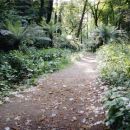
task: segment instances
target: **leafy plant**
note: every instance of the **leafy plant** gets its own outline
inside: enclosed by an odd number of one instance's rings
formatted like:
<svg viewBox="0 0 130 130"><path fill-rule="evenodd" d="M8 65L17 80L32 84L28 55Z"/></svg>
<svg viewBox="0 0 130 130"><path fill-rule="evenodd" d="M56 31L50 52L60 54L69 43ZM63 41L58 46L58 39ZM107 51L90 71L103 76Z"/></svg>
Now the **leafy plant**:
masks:
<svg viewBox="0 0 130 130"><path fill-rule="evenodd" d="M31 81L38 76L45 73L51 73L61 68L65 65L69 63L69 59L68 54L69 56L70 52L69 50L55 49L57 48L47 49L43 49L27 48L29 49L25 52L18 50L10 51L10 52L6 54L7 53L0 52L0 91L0 95L2 95L6 94L12 89L19 89L17 85L26 83L29 79Z"/></svg>
<svg viewBox="0 0 130 130"><path fill-rule="evenodd" d="M17 21L13 22L15 21L12 22L8 20L7 20L5 24L5 28L12 32L15 37L16 35L16 38L21 40L25 35L26 33L26 28L24 27L22 27L22 23L19 21Z"/></svg>
<svg viewBox="0 0 130 130"><path fill-rule="evenodd" d="M51 38L50 40L49 36L46 35L46 31L40 26L36 24L34 24L30 25L27 29L27 32L25 37L22 41L23 44L27 46L33 46L39 48L47 48L51 46Z"/></svg>
<svg viewBox="0 0 130 130"><path fill-rule="evenodd" d="M48 32L46 33L52 34L56 33L56 31L60 28L59 24L53 24L55 23L51 21L48 23L47 24L44 18L43 19L40 24L41 27L44 27L42 28Z"/></svg>
<svg viewBox="0 0 130 130"><path fill-rule="evenodd" d="M120 42L121 43L127 40L128 38L125 31L121 30L120 30L117 28L113 26L107 26L103 25L98 27L94 30L94 32L93 33L95 38L102 38L102 39L105 44L113 42Z"/></svg>
<svg viewBox="0 0 130 130"><path fill-rule="evenodd" d="M129 130L130 128L130 93L129 95L130 89L130 65L130 46L127 44L108 44L110 45L106 45L100 49L98 53L99 61L99 66L101 74L101 77L102 81L106 83L108 87L108 89L105 94L103 101L103 103L106 109L106 125L110 126L112 129L121 130Z"/></svg>
<svg viewBox="0 0 130 130"><path fill-rule="evenodd" d="M64 33L65 34L63 34L59 36L54 38L55 47L62 48L64 48L69 49L73 51L77 51L81 50L82 46L80 42L79 43L79 39L78 39L73 35L68 35Z"/></svg>

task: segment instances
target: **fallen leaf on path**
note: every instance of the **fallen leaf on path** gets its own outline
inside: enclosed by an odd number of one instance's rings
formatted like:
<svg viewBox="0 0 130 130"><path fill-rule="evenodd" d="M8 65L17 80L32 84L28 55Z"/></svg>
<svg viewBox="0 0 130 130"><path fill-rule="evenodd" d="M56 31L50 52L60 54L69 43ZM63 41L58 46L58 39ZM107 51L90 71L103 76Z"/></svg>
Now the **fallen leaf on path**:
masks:
<svg viewBox="0 0 130 130"><path fill-rule="evenodd" d="M45 120L46 116L45 115L41 115L43 116L39 119L39 122L43 122Z"/></svg>
<svg viewBox="0 0 130 130"><path fill-rule="evenodd" d="M92 125L96 125L103 124L103 121L99 121L95 123Z"/></svg>
<svg viewBox="0 0 130 130"><path fill-rule="evenodd" d="M80 110L77 112L80 114L84 114L84 111Z"/></svg>
<svg viewBox="0 0 130 130"><path fill-rule="evenodd" d="M53 92L49 92L49 94L53 94Z"/></svg>
<svg viewBox="0 0 130 130"><path fill-rule="evenodd" d="M80 121L83 123L86 123L87 119L86 121L86 118L84 118Z"/></svg>
<svg viewBox="0 0 130 130"><path fill-rule="evenodd" d="M25 125L30 125L31 121L31 120L28 119L28 121L27 119Z"/></svg>
<svg viewBox="0 0 130 130"><path fill-rule="evenodd" d="M77 120L77 118L75 116L71 118L73 119L71 120L72 122Z"/></svg>
<svg viewBox="0 0 130 130"><path fill-rule="evenodd" d="M21 119L21 116L17 116L13 119L16 120L17 120L17 121Z"/></svg>

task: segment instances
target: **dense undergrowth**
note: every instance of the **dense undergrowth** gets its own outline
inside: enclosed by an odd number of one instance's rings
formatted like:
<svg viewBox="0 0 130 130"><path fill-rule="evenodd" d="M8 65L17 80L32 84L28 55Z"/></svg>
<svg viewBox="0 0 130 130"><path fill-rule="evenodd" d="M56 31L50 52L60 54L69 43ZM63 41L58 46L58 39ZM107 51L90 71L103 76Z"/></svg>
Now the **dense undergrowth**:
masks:
<svg viewBox="0 0 130 130"><path fill-rule="evenodd" d="M8 95L11 90L15 91L14 90L20 89L20 84L26 85L35 83L35 78L42 74L51 73L58 70L62 68L70 62L69 58L71 54L70 50L54 48L46 49L37 49L32 47L26 50L13 50L7 53L3 52L0 52L0 94L1 100L3 96L8 96Z"/></svg>
<svg viewBox="0 0 130 130"><path fill-rule="evenodd" d="M103 103L106 110L106 125L110 126L113 130L129 130L130 128L130 46L126 44L108 44L110 45L106 45L101 48L98 53L99 63L101 71L101 78L103 82L107 85L107 90L103 99Z"/></svg>

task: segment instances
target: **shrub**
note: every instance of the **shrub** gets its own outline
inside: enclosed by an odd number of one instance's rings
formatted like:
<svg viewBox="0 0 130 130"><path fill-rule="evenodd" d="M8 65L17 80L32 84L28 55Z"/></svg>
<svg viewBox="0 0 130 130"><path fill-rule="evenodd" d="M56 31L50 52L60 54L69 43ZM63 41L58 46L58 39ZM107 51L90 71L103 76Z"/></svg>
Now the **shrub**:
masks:
<svg viewBox="0 0 130 130"><path fill-rule="evenodd" d="M90 39L86 39L83 41L85 50L91 52L96 52L96 48L97 49L95 40L92 38L88 38Z"/></svg>
<svg viewBox="0 0 130 130"><path fill-rule="evenodd" d="M14 35L15 37L16 35L17 39L21 39L25 36L26 30L26 28L24 27L22 27L22 23L19 21L17 21L13 22L15 21L12 22L8 20L5 22L5 28L12 32Z"/></svg>
<svg viewBox="0 0 130 130"><path fill-rule="evenodd" d="M66 48L64 49L69 49L73 51L77 51L81 50L82 46L79 41L80 40L75 37L76 36L71 35L63 34L61 36L55 37L54 41L55 45L55 47L62 48L62 49Z"/></svg>
<svg viewBox="0 0 130 130"><path fill-rule="evenodd" d="M130 73L130 59L129 55L130 57L130 51L129 53L130 47L128 45L122 44L124 45L110 44L112 45L107 45L105 46L101 49L100 50L98 55L99 55L100 66L101 70L101 76L104 80L108 80L110 84L114 84L119 82L120 85L121 83L121 79L123 83L125 81L128 79L129 79Z"/></svg>
<svg viewBox="0 0 130 130"><path fill-rule="evenodd" d="M64 65L69 63L69 59L68 56L70 53L70 51L66 50L51 48L53 49L44 49L38 50L34 48L29 48L25 53L19 50L11 51L10 52L6 54L7 53L0 52L0 91L2 91L10 89L16 89L16 87L15 85L23 84L25 82L29 79L35 78L40 75L44 73L51 73L63 67Z"/></svg>
<svg viewBox="0 0 130 130"><path fill-rule="evenodd" d="M45 30L44 31L42 27L37 25L38 24L33 24L29 26L28 26L26 35L24 39L23 38L22 43L28 46L33 46L37 48L49 48L51 45L51 39L46 35L46 31Z"/></svg>
<svg viewBox="0 0 130 130"><path fill-rule="evenodd" d="M106 109L106 124L115 130L124 130L122 129L129 130L130 128L130 93L129 95L130 89L130 46L126 44L109 44L111 45L107 45L101 48L98 53L99 61L100 61L99 64L101 75L101 79L108 85L108 89L104 97L103 102Z"/></svg>
<svg viewBox="0 0 130 130"><path fill-rule="evenodd" d="M98 27L93 31L94 37L95 39L99 37L102 39L105 44L107 44L111 42L121 42L119 43L124 42L122 41L128 39L127 34L124 30L120 30L114 26L109 26L103 25Z"/></svg>

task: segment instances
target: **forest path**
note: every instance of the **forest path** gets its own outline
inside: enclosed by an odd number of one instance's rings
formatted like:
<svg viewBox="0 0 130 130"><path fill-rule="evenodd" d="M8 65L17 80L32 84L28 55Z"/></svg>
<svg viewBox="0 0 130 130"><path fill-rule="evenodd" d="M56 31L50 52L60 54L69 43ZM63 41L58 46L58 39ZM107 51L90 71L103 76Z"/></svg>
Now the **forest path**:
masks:
<svg viewBox="0 0 130 130"><path fill-rule="evenodd" d="M103 91L103 87L96 85L96 79L98 75L96 57L94 54L88 54L87 56L83 57L80 61L76 61L73 65L65 69L55 73L49 75L45 78L41 78L37 87L32 88L25 91L19 94L16 93L15 96L10 97L9 102L4 104L0 107L0 130L105 130L103 123L104 116L104 112L102 106L100 102L101 95Z"/></svg>

